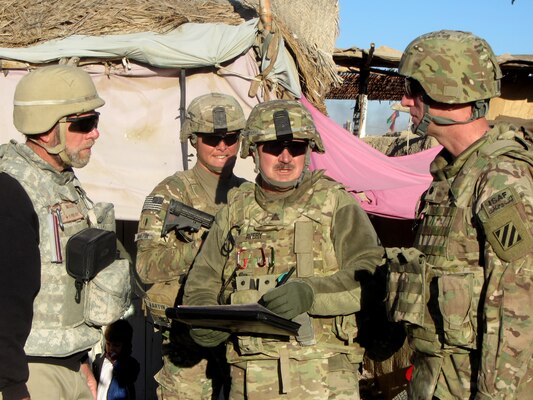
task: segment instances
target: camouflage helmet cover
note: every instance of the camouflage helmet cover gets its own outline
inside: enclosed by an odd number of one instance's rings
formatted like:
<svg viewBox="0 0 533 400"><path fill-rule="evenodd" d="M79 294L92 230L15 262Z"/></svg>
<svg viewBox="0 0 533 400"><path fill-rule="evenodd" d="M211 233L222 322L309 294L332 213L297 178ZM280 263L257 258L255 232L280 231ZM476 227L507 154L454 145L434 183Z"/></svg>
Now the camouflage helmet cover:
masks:
<svg viewBox="0 0 533 400"><path fill-rule="evenodd" d="M246 158L256 143L271 141L280 140L280 129L279 125L276 121L276 117L285 111L290 125L287 129L289 139L304 139L309 141L309 145L313 151L320 153L324 153L324 147L321 139L310 113L300 102L293 100L273 100L257 104L252 110L248 118L246 126L243 132L243 136L241 148L241 157Z"/></svg>
<svg viewBox="0 0 533 400"><path fill-rule="evenodd" d="M69 115L91 111L104 105L104 100L100 98L89 74L78 67L63 65L55 65L39 68L25 75L17 85L14 96L14 104L13 119L15 127L24 134L29 135L41 134L48 131L62 118Z"/></svg>
<svg viewBox="0 0 533 400"><path fill-rule="evenodd" d="M194 134L199 133L225 134L227 132L233 132L242 130L245 126L246 119L242 108L236 99L229 95L218 93L210 93L197 97L192 100L187 109L186 117L180 133L180 138L183 143Z"/></svg>
<svg viewBox="0 0 533 400"><path fill-rule="evenodd" d="M483 39L468 32L446 30L442 30L421 35L410 43L405 50L402 56L399 67L399 74L413 79L419 82L428 96L434 101L449 104L463 104L500 96L500 81L502 74L495 56L489 44Z"/></svg>

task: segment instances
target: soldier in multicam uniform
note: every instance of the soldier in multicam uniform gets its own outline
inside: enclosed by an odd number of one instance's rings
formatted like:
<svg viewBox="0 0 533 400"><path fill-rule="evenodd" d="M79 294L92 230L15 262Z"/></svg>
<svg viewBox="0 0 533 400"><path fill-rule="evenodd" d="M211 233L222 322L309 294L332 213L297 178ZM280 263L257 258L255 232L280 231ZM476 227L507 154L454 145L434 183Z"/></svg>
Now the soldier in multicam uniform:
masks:
<svg viewBox="0 0 533 400"><path fill-rule="evenodd" d="M203 346L212 347L227 342L227 360L231 367L231 399L359 399L358 371L363 355L357 340L356 312L360 309L362 286L372 275L383 254L375 232L367 216L353 197L338 183L324 176L324 171L308 171L310 151L324 152L323 145L309 112L297 101L275 100L255 105L248 119L244 133L241 154L243 158L252 155L259 173L255 183L246 183L229 193L227 204L217 215L209 235L190 272L185 289L184 303L192 305L239 304L259 302L278 315L303 323L298 337L291 337L231 335L225 331L197 328L191 330L192 339ZM276 287L276 282L290 270L295 271L286 283Z"/></svg>
<svg viewBox="0 0 533 400"><path fill-rule="evenodd" d="M444 148L430 166L434 181L422 197L417 217L418 228L414 249L388 249L390 274L388 302L393 319L405 321L410 345L414 352L414 369L409 388L409 399L527 399L533 391L533 181L533 158L528 134L507 124L498 124L491 129L485 117L489 99L500 94L501 72L494 54L486 41L470 33L455 31L439 31L420 36L408 45L401 59L399 73L406 77L406 91L401 104L409 108L416 132L437 138Z"/></svg>
<svg viewBox="0 0 533 400"><path fill-rule="evenodd" d="M85 322L85 289L81 301L75 302L76 291L74 279L68 275L65 265L65 247L70 237L88 226L100 227L98 220L114 225L114 216L100 214L97 207L88 199L72 169L84 167L89 161L92 147L99 136L97 126L99 114L93 110L104 105L89 75L81 69L70 66L59 65L39 68L23 77L16 87L14 98L14 126L26 136L26 143L20 144L14 140L0 147L0 172L4 172L17 180L28 195L38 218L40 261L40 290L34 301L32 325L24 348L29 368L29 378L27 386L32 399L56 399L63 398L92 400L96 393L96 383L86 359L89 349L101 340L101 329ZM16 319L12 325L13 332L19 332ZM111 211L112 204L102 207Z"/></svg>
<svg viewBox="0 0 533 400"><path fill-rule="evenodd" d="M234 175L233 171L239 146L240 131L245 127L245 116L239 103L232 96L216 93L196 97L188 106L186 120L181 131L181 141L189 139L197 152L197 162L191 170L177 172L157 185L145 201L140 219L139 230L136 239L138 249L136 267L142 282L152 285L147 292L146 304L156 324L161 328L163 336L163 367L155 377L159 384L157 396L161 399L206 399L217 398L227 370L223 348L207 351L192 341L187 326L175 322L171 323L165 318L165 309L180 303L182 294L181 289L187 274L207 234L207 230L203 228L194 233L174 230L162 236L162 231L170 200L176 200L209 214L215 214L227 201L227 194L229 190L242 184L245 180Z"/></svg>

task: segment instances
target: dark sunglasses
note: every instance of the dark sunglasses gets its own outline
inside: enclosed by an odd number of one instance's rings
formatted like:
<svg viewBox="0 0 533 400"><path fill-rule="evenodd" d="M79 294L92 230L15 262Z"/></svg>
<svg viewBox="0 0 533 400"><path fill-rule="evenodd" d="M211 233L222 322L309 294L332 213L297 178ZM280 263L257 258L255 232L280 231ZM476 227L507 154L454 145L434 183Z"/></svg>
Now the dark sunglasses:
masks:
<svg viewBox="0 0 533 400"><path fill-rule="evenodd" d="M418 81L415 80L410 78L406 78L405 81L405 95L408 97L413 98L417 96L425 93L424 90Z"/></svg>
<svg viewBox="0 0 533 400"><path fill-rule="evenodd" d="M83 133L88 133L97 128L99 120L100 112L95 112L90 114L81 116L70 116L66 118L66 122L71 122L70 129L71 131Z"/></svg>
<svg viewBox="0 0 533 400"><path fill-rule="evenodd" d="M299 156L305 154L307 150L308 146L308 141L269 141L260 144L263 152L271 155L278 156L282 153L285 147L293 157Z"/></svg>
<svg viewBox="0 0 533 400"><path fill-rule="evenodd" d="M227 146L231 146L236 144L239 139L240 135L239 133L232 133L230 134L221 135L207 134L199 134L202 139L202 143L207 144L205 145L212 147L216 147L222 140Z"/></svg>

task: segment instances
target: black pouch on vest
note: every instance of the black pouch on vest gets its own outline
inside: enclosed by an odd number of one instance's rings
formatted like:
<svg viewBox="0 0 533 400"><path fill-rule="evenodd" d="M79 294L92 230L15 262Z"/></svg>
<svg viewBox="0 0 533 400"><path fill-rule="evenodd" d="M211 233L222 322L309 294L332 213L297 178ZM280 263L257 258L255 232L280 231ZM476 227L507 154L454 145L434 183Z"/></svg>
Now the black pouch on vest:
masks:
<svg viewBox="0 0 533 400"><path fill-rule="evenodd" d="M78 304L81 300L81 291L84 283L92 279L102 270L108 266L115 260L117 255L116 236L115 232L94 228L87 228L70 237L66 246L66 266L68 274L74 278L77 291L75 299Z"/></svg>

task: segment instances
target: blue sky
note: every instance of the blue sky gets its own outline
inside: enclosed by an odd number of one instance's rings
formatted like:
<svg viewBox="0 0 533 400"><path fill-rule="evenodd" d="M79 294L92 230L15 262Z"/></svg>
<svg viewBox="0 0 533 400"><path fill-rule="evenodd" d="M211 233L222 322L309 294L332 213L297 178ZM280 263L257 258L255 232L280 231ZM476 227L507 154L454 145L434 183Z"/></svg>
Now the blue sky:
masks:
<svg viewBox="0 0 533 400"><path fill-rule="evenodd" d="M368 48L372 42L377 47L384 45L402 51L412 39L424 33L442 29L452 29L469 31L487 40L497 55L508 53L516 55L521 54L533 54L533 0L515 0L513 5L510 0L405 0L401 1L391 0L339 0L340 33L336 43L337 48L347 48L351 47ZM389 102L371 102L368 113L367 134L384 134L387 130L386 120L391 113ZM327 101L328 112L332 118L340 124L352 117L353 101ZM408 118L403 112L397 123L397 129L406 129Z"/></svg>

